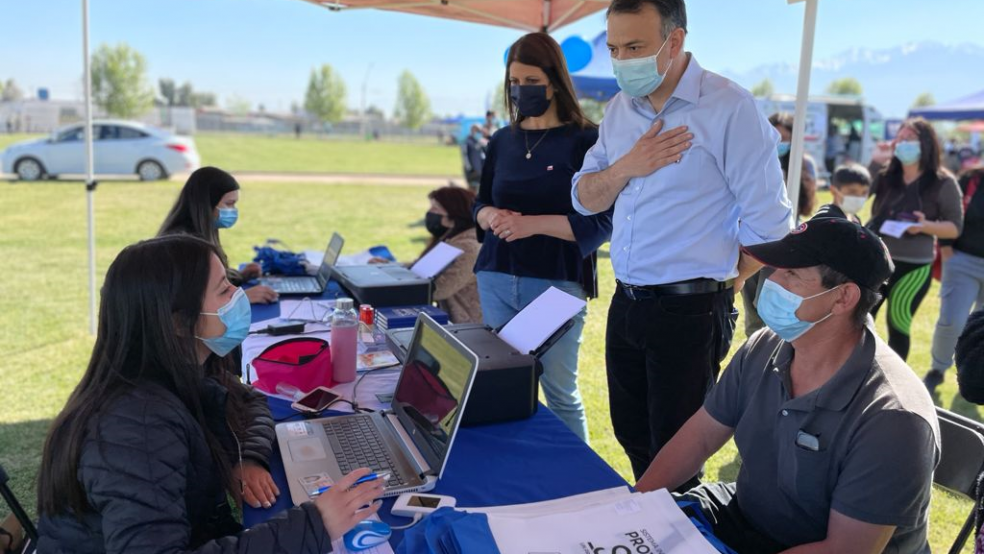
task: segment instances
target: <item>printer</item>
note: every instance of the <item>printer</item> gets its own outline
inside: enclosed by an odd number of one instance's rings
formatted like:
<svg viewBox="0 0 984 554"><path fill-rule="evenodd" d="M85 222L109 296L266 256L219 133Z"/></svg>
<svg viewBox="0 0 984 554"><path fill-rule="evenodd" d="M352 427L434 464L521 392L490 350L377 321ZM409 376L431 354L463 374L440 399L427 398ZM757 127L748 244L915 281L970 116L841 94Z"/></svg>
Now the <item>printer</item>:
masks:
<svg viewBox="0 0 984 554"><path fill-rule="evenodd" d="M332 270L334 278L360 304L369 304L376 308L385 307L431 304L432 300L432 281L419 276L401 265L393 263L345 266L335 266Z"/></svg>
<svg viewBox="0 0 984 554"><path fill-rule="evenodd" d="M498 331L481 324L464 324L450 325L444 328L477 354L479 366L467 403L461 424L467 426L524 419L536 413L538 406L538 388L543 369L539 358L574 325L574 320L569 320L535 351L526 353L520 352L508 344L497 335ZM391 350L402 363L406 358L414 328L389 329L386 333L387 343Z"/></svg>

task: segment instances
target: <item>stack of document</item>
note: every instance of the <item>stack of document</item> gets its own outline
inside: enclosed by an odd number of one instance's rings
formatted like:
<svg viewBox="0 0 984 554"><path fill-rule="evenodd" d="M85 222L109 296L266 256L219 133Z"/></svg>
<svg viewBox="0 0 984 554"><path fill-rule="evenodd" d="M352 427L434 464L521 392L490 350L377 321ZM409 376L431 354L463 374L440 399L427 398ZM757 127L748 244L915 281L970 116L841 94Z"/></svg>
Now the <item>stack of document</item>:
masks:
<svg viewBox="0 0 984 554"><path fill-rule="evenodd" d="M718 554L718 550L707 541L666 490L635 494L624 487L541 503L484 509L463 508L459 511L440 511L430 516L414 529L406 533L398 552L431 552L444 554L471 553L527 554L531 552L547 552L561 554L582 554L586 552L658 552L665 554Z"/></svg>

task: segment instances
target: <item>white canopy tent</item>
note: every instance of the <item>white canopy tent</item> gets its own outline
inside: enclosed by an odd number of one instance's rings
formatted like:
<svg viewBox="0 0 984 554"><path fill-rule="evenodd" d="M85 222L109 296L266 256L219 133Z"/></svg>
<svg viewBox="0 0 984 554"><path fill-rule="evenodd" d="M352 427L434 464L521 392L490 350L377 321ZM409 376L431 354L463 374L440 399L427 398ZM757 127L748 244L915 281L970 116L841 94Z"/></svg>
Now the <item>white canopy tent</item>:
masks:
<svg viewBox="0 0 984 554"><path fill-rule="evenodd" d="M541 30L550 32L607 7L607 0L352 0L344 1L304 0L335 11L351 8L374 8L489 24L527 31ZM805 9L794 125L787 185L787 192L794 211L798 203L803 156L807 105L817 16L818 0L787 0L788 5L805 3ZM86 183L88 228L90 333L96 334L96 276L94 194L96 186L93 164L92 112L88 0L82 0L85 118Z"/></svg>

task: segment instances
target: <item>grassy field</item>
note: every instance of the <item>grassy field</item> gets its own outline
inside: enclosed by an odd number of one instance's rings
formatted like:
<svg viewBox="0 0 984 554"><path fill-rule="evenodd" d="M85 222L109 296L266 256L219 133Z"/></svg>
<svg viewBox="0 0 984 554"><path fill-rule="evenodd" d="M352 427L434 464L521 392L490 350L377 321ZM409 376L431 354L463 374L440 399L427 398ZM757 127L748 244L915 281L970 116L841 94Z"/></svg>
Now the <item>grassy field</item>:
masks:
<svg viewBox="0 0 984 554"><path fill-rule="evenodd" d="M33 489L43 437L51 418L59 411L84 369L94 339L87 334L86 233L84 191L79 184L51 183L33 186L0 184L0 255L9 271L0 272L0 381L4 392L0 408L0 461L11 473L16 494L34 511ZM350 252L385 242L400 259L406 260L418 253L424 238L424 229L408 227L427 210L426 188L353 185L289 184L250 183L242 194L240 224L223 234L224 245L235 263L251 257L251 245L276 236L297 248L320 247L331 230L342 230L350 240L345 247ZM181 184L108 183L100 186L97 196L98 272L101 276L121 247L154 234ZM611 264L606 259L600 263L602 299L591 303L580 360L580 381L590 419L592 447L627 479L632 479L628 463L613 437L609 417L603 358L604 320L613 283ZM971 505L937 489L933 497L931 541L935 551L946 551ZM920 375L928 368L930 338L939 307L936 284L915 319L911 364ZM708 479L734 479L740 462L731 443L708 463ZM960 400L951 371L937 399L941 405L980 420L979 409ZM740 321L735 347L744 340ZM885 332L883 317L878 328Z"/></svg>
<svg viewBox="0 0 984 554"><path fill-rule="evenodd" d="M296 172L325 173L372 173L398 175L460 176L461 162L458 148L438 145L435 137L428 142L362 142L347 140L321 139L306 134L300 141L290 136L276 136L233 134L199 134L194 137L204 165L213 165L232 171L261 171L287 173ZM0 134L0 151L13 142L35 137L32 135L12 135Z"/></svg>

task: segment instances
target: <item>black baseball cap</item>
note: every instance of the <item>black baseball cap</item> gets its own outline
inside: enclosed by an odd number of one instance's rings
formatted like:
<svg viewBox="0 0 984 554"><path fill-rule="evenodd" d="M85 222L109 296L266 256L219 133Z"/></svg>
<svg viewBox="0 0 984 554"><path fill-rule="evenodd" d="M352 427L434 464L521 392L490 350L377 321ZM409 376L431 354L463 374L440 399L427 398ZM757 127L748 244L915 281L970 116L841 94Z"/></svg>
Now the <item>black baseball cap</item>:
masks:
<svg viewBox="0 0 984 554"><path fill-rule="evenodd" d="M794 269L823 265L835 270L860 286L877 291L893 272L895 268L881 239L869 230L847 219L827 217L815 217L791 232L781 240L742 248L744 252L767 266L783 269Z"/></svg>

